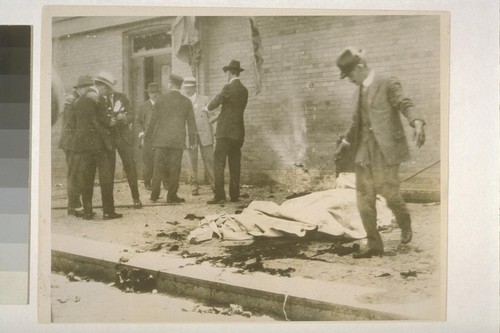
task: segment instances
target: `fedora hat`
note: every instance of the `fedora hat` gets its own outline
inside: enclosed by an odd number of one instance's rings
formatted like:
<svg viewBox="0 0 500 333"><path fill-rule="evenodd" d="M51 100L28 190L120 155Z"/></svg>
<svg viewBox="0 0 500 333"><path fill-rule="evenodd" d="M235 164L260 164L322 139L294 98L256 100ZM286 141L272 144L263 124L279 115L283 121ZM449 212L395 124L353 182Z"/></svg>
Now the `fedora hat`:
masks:
<svg viewBox="0 0 500 333"><path fill-rule="evenodd" d="M112 74L109 73L104 71L101 71L94 80L95 81L100 82L106 85L112 89L117 82L112 75Z"/></svg>
<svg viewBox="0 0 500 333"><path fill-rule="evenodd" d="M195 78L191 76L185 78L183 83L184 87L192 87L197 86L197 83Z"/></svg>
<svg viewBox="0 0 500 333"><path fill-rule="evenodd" d="M173 84L180 86L181 86L184 80L183 77L180 76L175 74L170 74L169 77L169 81Z"/></svg>
<svg viewBox="0 0 500 333"><path fill-rule="evenodd" d="M94 84L93 80L92 80L91 76L87 75L83 75L78 78L78 82L72 87L76 89L77 88L88 86L90 86Z"/></svg>
<svg viewBox="0 0 500 333"><path fill-rule="evenodd" d="M360 64L363 58L364 51L360 49L357 49L351 46L344 49L340 54L336 60L337 65L341 71L340 78L343 79L359 64Z"/></svg>
<svg viewBox="0 0 500 333"><path fill-rule="evenodd" d="M148 87L146 91L149 92L160 92L160 87L158 83L152 82L148 84Z"/></svg>
<svg viewBox="0 0 500 333"><path fill-rule="evenodd" d="M244 69L240 67L240 62L236 60L231 60L229 64L229 65L223 67L223 71L226 72L231 69L238 71L239 73L243 71L244 71Z"/></svg>

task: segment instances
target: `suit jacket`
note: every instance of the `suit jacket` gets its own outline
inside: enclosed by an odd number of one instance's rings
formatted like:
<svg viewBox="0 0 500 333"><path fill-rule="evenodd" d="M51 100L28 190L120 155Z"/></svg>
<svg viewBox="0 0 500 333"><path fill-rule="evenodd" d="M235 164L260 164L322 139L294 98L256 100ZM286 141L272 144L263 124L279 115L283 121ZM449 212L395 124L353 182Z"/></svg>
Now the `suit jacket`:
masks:
<svg viewBox="0 0 500 333"><path fill-rule="evenodd" d="M194 101L192 102L195 119L197 128L197 132L199 137L200 143L202 146L213 145L213 135L212 126L209 121L207 113L202 111L204 107L208 105L210 99L206 96L196 94Z"/></svg>
<svg viewBox="0 0 500 333"><path fill-rule="evenodd" d="M235 79L230 83L226 84L221 92L208 104L207 108L210 112L220 105L222 105L220 114L218 120L216 131L216 138L228 138L243 141L245 136L244 119L244 111L246 107L248 99L248 89L241 83L239 79Z"/></svg>
<svg viewBox="0 0 500 333"><path fill-rule="evenodd" d="M73 149L73 145L74 137L76 126L76 116L74 106L74 102L78 99L79 95L75 90L66 98L64 106L62 122L62 130L60 139L59 144L59 148L65 150L69 150Z"/></svg>
<svg viewBox="0 0 500 333"><path fill-rule="evenodd" d="M400 116L400 112L407 118L411 126L414 127L414 120L424 120L417 112L412 101L404 95L402 87L397 78L384 76L375 74L373 82L367 89L365 93L366 95L370 125L375 138L388 165L395 165L407 160L409 157L409 150L402 122ZM359 97L359 90L355 91L353 104L355 108L351 128L346 136L346 140L351 143L351 146L356 152L361 138L361 113Z"/></svg>
<svg viewBox="0 0 500 333"><path fill-rule="evenodd" d="M196 125L191 101L177 90L172 90L167 93L160 96L154 106L152 116L145 135L145 141L151 140L153 147L158 147L184 149L186 148L186 124L188 129L189 141L190 146L196 144Z"/></svg>
<svg viewBox="0 0 500 333"><path fill-rule="evenodd" d="M76 127L73 145L73 150L79 152L93 150L113 150L113 146L109 128L110 120L105 103L102 97L98 95L97 91L91 88L76 100L74 104L76 119Z"/></svg>
<svg viewBox="0 0 500 333"><path fill-rule="evenodd" d="M152 103L149 99L142 104L141 104L136 114L135 121L135 127L137 135L141 133L145 134L153 112L153 108L154 108Z"/></svg>
<svg viewBox="0 0 500 333"><path fill-rule="evenodd" d="M120 92L113 92L113 98L112 105L108 105L108 112L110 116L115 117L121 112L126 118L126 122L118 121L117 125L111 129L112 136L114 141L122 140L131 146L134 142L134 136L132 127L135 119L133 110L129 101L126 95Z"/></svg>

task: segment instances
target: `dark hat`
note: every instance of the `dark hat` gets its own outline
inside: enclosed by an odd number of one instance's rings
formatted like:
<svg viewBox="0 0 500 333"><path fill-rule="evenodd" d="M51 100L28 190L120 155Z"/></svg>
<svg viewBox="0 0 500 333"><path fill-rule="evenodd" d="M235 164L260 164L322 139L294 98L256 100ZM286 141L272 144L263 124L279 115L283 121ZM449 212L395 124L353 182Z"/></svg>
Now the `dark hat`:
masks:
<svg viewBox="0 0 500 333"><path fill-rule="evenodd" d="M231 69L238 71L239 73L245 70L242 68L240 68L240 62L236 60L231 60L228 66L224 66L223 69L224 72L226 72Z"/></svg>
<svg viewBox="0 0 500 333"><path fill-rule="evenodd" d="M98 75L94 80L94 81L103 83L104 84L113 89L115 84L117 83L117 82L110 73L102 71L98 74Z"/></svg>
<svg viewBox="0 0 500 333"><path fill-rule="evenodd" d="M94 85L92 84L94 83L90 75L83 75L79 77L78 81L75 86L72 87L75 88L75 89L81 87Z"/></svg>
<svg viewBox="0 0 500 333"><path fill-rule="evenodd" d="M181 86L184 80L183 77L180 76L175 74L170 74L169 79L170 82L179 86Z"/></svg>
<svg viewBox="0 0 500 333"><path fill-rule="evenodd" d="M153 82L148 84L148 89L145 91L150 92L160 92L160 87L158 83Z"/></svg>
<svg viewBox="0 0 500 333"><path fill-rule="evenodd" d="M357 49L353 47L346 47L340 54L336 61L337 65L341 71L340 79L343 79L359 64L361 63L362 59L363 50Z"/></svg>

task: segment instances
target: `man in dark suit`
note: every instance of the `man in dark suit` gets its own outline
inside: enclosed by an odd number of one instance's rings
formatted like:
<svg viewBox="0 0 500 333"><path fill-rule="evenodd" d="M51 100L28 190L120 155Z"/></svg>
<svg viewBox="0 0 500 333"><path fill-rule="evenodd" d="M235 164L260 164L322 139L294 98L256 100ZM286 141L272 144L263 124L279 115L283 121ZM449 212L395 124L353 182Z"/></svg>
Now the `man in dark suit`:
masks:
<svg viewBox="0 0 500 333"><path fill-rule="evenodd" d="M160 96L154 106L153 113L145 134L144 141L151 141L155 151L154 168L152 180L152 186L151 201L156 202L159 198L162 173L166 166L168 173L168 186L167 203L180 203L186 200L177 196L180 175L183 150L186 148L186 125L187 125L190 149L196 149L196 125L191 101L186 97L182 95L179 91L183 81L182 77L172 74L169 78L170 83L169 90L166 94Z"/></svg>
<svg viewBox="0 0 500 333"><path fill-rule="evenodd" d="M221 110L217 118L216 137L216 143L214 155L214 160L215 194L212 200L206 203L213 204L223 203L226 198L224 186L224 172L226 161L228 159L230 177L229 184L229 194L232 202L237 202L239 198L241 149L244 141L245 132L244 123L244 111L246 107L248 99L248 90L241 82L239 78L240 73L244 70L240 66L240 62L232 59L229 65L223 67L223 71L226 73L228 82L223 89L208 105L205 110L212 118L214 110L222 104Z"/></svg>
<svg viewBox="0 0 500 333"><path fill-rule="evenodd" d="M88 75L84 75L79 77L77 84L73 87L74 89L71 95L66 98L64 106L62 122L62 131L59 144L59 148L64 150L67 166L67 193L68 199L67 214L79 217L83 216L82 204L80 199L81 191L79 181L79 167L78 154L74 154L73 151L74 136L76 127L76 116L74 106L75 101L84 94L86 90L93 85L93 79Z"/></svg>
<svg viewBox="0 0 500 333"><path fill-rule="evenodd" d="M151 185L154 163L154 151L151 141L144 141L145 132L150 122L154 106L160 93L160 89L159 84L154 82L148 84L147 92L149 99L142 104L141 105L136 115L135 124L138 134L138 138L141 142L143 163L143 174L144 184L147 190L153 190ZM166 178L162 181L166 184Z"/></svg>
<svg viewBox="0 0 500 333"><path fill-rule="evenodd" d="M138 188L137 172L133 146L134 140L134 135L131 127L134 121L134 114L129 101L125 94L114 91L114 86L116 82L111 74L106 72L101 72L95 79L95 83L104 91L104 95L109 115L117 120L117 126L111 129L111 133L114 145L122 162L123 166L132 195L134 208L142 209L142 204L140 200Z"/></svg>
<svg viewBox="0 0 500 333"><path fill-rule="evenodd" d="M400 164L409 158L409 150L400 116L400 112L407 118L410 124L414 129L414 141L419 149L425 142L424 122L422 117L418 114L411 99L404 95L401 84L396 78L383 76L368 68L364 55L364 51L349 47L342 51L336 62L341 71L341 79L346 77L360 88L355 94L353 122L349 131L336 153L347 147L352 148L355 164L357 202L358 208L368 240L367 247L359 252L353 254L354 259L369 258L375 255L382 255L384 251L383 243L377 228L376 195L380 194L385 197L388 206L392 211L401 230L401 243L405 244L410 242L412 238L411 217L400 192L398 174Z"/></svg>
<svg viewBox="0 0 500 333"><path fill-rule="evenodd" d="M80 182L84 212L83 218L87 220L93 219L94 215L92 208L92 199L96 168L97 168L99 176L99 182L101 189L103 212L104 219L114 219L122 217L122 214L115 213L113 193L113 178L115 159L115 151L110 134L109 129L117 125L117 120L108 116L104 100L102 96L103 90L93 85L81 97L76 100L74 105L76 117L76 127L73 144L73 151L76 154L80 164Z"/></svg>

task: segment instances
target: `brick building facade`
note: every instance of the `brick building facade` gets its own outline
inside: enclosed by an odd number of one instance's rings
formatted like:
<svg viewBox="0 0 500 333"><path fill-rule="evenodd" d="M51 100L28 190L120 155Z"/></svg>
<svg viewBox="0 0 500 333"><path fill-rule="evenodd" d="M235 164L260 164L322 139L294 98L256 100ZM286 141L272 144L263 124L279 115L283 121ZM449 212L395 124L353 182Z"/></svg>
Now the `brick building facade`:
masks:
<svg viewBox="0 0 500 333"><path fill-rule="evenodd" d="M379 73L392 74L399 78L407 94L413 99L426 121L427 143L419 150L411 145L411 128L404 119L411 150L412 159L401 166L402 180L440 159L440 110L440 83L440 17L430 16L301 16L263 16L254 18L261 35L264 62L261 76L262 90L256 95L256 84L253 68L253 54L248 17L201 17L199 21L202 38L202 52L199 76L201 92L213 98L226 82L221 68L232 59L239 59L245 71L241 75L242 82L249 88L250 96L245 114L246 138L242 153L242 183L266 184L287 182L291 187L319 189L331 187L334 183L335 166L333 156L338 135L346 132L350 125L352 116L351 100L355 87L346 80L341 80L334 61L337 55L345 46L354 45L367 49L368 65ZM139 33L164 27L168 30L175 17L113 19L117 21L92 18L77 18L55 21L53 29L53 53L54 65L64 79L68 92L79 75L86 73L95 74L102 69L112 73L118 81L118 89L128 94L135 105L140 102L144 81L144 63L138 66L130 48L130 40ZM440 190L440 165L438 164L401 185L403 190L438 195ZM53 179L62 179L64 164L63 154L53 149ZM190 68L170 54L171 71L188 76ZM56 145L61 126L57 123L53 130L53 148ZM81 20L80 25L73 24L74 20Z"/></svg>

